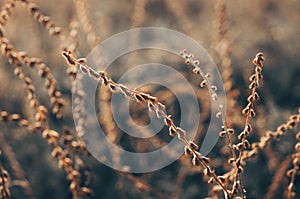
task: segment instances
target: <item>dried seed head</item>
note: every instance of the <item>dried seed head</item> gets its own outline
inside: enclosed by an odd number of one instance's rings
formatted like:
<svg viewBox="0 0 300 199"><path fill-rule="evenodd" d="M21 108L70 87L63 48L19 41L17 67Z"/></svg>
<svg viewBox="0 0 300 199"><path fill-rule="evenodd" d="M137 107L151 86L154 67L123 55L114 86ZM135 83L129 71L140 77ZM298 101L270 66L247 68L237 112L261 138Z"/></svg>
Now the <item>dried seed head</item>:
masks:
<svg viewBox="0 0 300 199"><path fill-rule="evenodd" d="M295 128L296 124L296 122L294 121L289 121L287 125L289 126L287 127L291 129Z"/></svg>
<svg viewBox="0 0 300 199"><path fill-rule="evenodd" d="M299 142L300 140L300 133L299 131L296 135L296 138Z"/></svg>
<svg viewBox="0 0 300 199"><path fill-rule="evenodd" d="M238 149L239 151L243 149L244 148L244 144L243 143L239 143L235 146L237 147L237 151Z"/></svg>
<svg viewBox="0 0 300 199"><path fill-rule="evenodd" d="M186 139L186 131L180 128L177 128L178 132L177 130L178 139L182 140Z"/></svg>
<svg viewBox="0 0 300 199"><path fill-rule="evenodd" d="M242 111L243 116L244 115L248 115L248 114L250 110L249 106L246 106Z"/></svg>
<svg viewBox="0 0 300 199"><path fill-rule="evenodd" d="M226 133L226 131L222 131L220 132L219 133L220 138L221 137L225 137Z"/></svg>
<svg viewBox="0 0 300 199"><path fill-rule="evenodd" d="M222 114L221 112L217 112L216 115L217 118L219 118L223 115Z"/></svg>
<svg viewBox="0 0 300 199"><path fill-rule="evenodd" d="M251 124L249 122L245 127L244 131L249 132L247 133L252 132L253 129L252 128Z"/></svg>
<svg viewBox="0 0 300 199"><path fill-rule="evenodd" d="M193 64L197 66L201 65L200 64L199 60L194 60Z"/></svg>
<svg viewBox="0 0 300 199"><path fill-rule="evenodd" d="M189 141L189 145L191 148L192 149L196 151L200 150L199 149L199 146L192 141Z"/></svg>
<svg viewBox="0 0 300 199"><path fill-rule="evenodd" d="M207 164L209 164L211 160L209 157L202 156L201 159L203 161Z"/></svg>
<svg viewBox="0 0 300 199"><path fill-rule="evenodd" d="M205 168L203 171L203 175L207 176L211 176L212 172L211 168Z"/></svg>
<svg viewBox="0 0 300 199"><path fill-rule="evenodd" d="M155 110L155 109L154 105L150 102L148 102L148 106L149 112L151 112Z"/></svg>
<svg viewBox="0 0 300 199"><path fill-rule="evenodd" d="M291 177L294 170L292 169L288 170L286 173L287 177Z"/></svg>
<svg viewBox="0 0 300 199"><path fill-rule="evenodd" d="M197 157L197 156L194 155L192 161L193 166L199 166L200 165L200 161Z"/></svg>
<svg viewBox="0 0 300 199"><path fill-rule="evenodd" d="M200 87L202 87L202 88L206 86L207 83L206 80L204 80L200 83Z"/></svg>
<svg viewBox="0 0 300 199"><path fill-rule="evenodd" d="M190 53L188 56L188 58L194 58L194 54Z"/></svg>
<svg viewBox="0 0 300 199"><path fill-rule="evenodd" d="M239 166L237 171L238 173L242 173L244 169L243 168L242 166Z"/></svg>
<svg viewBox="0 0 300 199"><path fill-rule="evenodd" d="M169 134L172 138L173 137L177 134L177 129L176 129L172 126L170 126L169 129Z"/></svg>
<svg viewBox="0 0 300 199"><path fill-rule="evenodd" d="M187 146L184 147L184 152L186 156L191 156L193 154L189 147Z"/></svg>
<svg viewBox="0 0 300 199"><path fill-rule="evenodd" d="M110 83L108 85L111 91L114 92L116 91L116 86L114 84Z"/></svg>
<svg viewBox="0 0 300 199"><path fill-rule="evenodd" d="M137 102L142 101L144 101L143 97L139 94L138 93L134 93L134 98L135 98Z"/></svg>
<svg viewBox="0 0 300 199"><path fill-rule="evenodd" d="M256 116L256 114L254 110L254 109L251 108L250 111L250 117L252 118Z"/></svg>
<svg viewBox="0 0 300 199"><path fill-rule="evenodd" d="M257 92L255 92L254 95L254 99L255 101L259 100L259 96Z"/></svg>
<svg viewBox="0 0 300 199"><path fill-rule="evenodd" d="M217 101L217 94L215 93L213 93L212 96L213 101Z"/></svg>
<svg viewBox="0 0 300 199"><path fill-rule="evenodd" d="M295 150L299 152L300 150L300 142L298 142L297 144L296 142L295 149Z"/></svg>
<svg viewBox="0 0 300 199"><path fill-rule="evenodd" d="M230 128L228 128L227 131L229 134L233 134L234 133L234 129Z"/></svg>
<svg viewBox="0 0 300 199"><path fill-rule="evenodd" d="M256 80L256 75L254 74L249 77L249 81L252 82Z"/></svg>
<svg viewBox="0 0 300 199"><path fill-rule="evenodd" d="M201 73L200 72L199 68L194 68L193 71L193 73L197 74Z"/></svg>
<svg viewBox="0 0 300 199"><path fill-rule="evenodd" d="M231 164L233 164L235 162L235 158L230 158L229 160L228 158L228 163Z"/></svg>
<svg viewBox="0 0 300 199"><path fill-rule="evenodd" d="M167 126L171 126L173 123L172 118L171 120L171 115L170 115L165 118L164 119L166 127Z"/></svg>
<svg viewBox="0 0 300 199"><path fill-rule="evenodd" d="M257 82L254 81L250 83L249 88L251 90L257 87L258 87L258 86Z"/></svg>
<svg viewBox="0 0 300 199"><path fill-rule="evenodd" d="M238 137L239 140L243 140L246 136L245 137L245 132L244 131L240 133Z"/></svg>
<svg viewBox="0 0 300 199"><path fill-rule="evenodd" d="M248 102L253 102L254 100L254 99L253 95L250 95L247 99Z"/></svg>
<svg viewBox="0 0 300 199"><path fill-rule="evenodd" d="M218 176L218 179L223 183L225 183L226 179L224 176Z"/></svg>
<svg viewBox="0 0 300 199"><path fill-rule="evenodd" d="M212 85L211 88L213 91L217 91L217 86Z"/></svg>
<svg viewBox="0 0 300 199"><path fill-rule="evenodd" d="M251 147L251 146L248 140L244 140L244 148L247 149Z"/></svg>
<svg viewBox="0 0 300 199"><path fill-rule="evenodd" d="M207 182L208 184L212 184L214 182L214 178L211 177Z"/></svg>

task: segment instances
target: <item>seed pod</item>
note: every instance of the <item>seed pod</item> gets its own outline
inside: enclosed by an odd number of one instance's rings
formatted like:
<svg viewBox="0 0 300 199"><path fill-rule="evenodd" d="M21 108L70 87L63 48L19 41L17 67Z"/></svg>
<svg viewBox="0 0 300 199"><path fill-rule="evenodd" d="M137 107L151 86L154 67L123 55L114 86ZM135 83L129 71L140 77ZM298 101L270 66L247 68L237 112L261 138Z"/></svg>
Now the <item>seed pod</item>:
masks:
<svg viewBox="0 0 300 199"><path fill-rule="evenodd" d="M252 128L251 124L249 123L246 125L244 130L247 132L252 132L253 129Z"/></svg>
<svg viewBox="0 0 300 199"><path fill-rule="evenodd" d="M196 158L198 157L194 155L192 161L193 166L199 166L200 164L200 162L198 158Z"/></svg>
<svg viewBox="0 0 300 199"><path fill-rule="evenodd" d="M136 93L134 93L134 98L135 98L137 102L142 101L144 100L142 96L140 94Z"/></svg>
<svg viewBox="0 0 300 199"><path fill-rule="evenodd" d="M238 137L239 140L243 140L246 136L245 137L245 132L244 131L240 133Z"/></svg>
<svg viewBox="0 0 300 199"><path fill-rule="evenodd" d="M184 129L178 128L177 127L178 132L177 130L178 138L178 139L182 140L186 138L186 131L182 130Z"/></svg>
<svg viewBox="0 0 300 199"><path fill-rule="evenodd" d="M110 83L109 85L108 85L111 91L114 92L116 91L116 86Z"/></svg>
<svg viewBox="0 0 300 199"><path fill-rule="evenodd" d="M202 88L206 86L207 83L206 80L204 80L200 83L200 87L202 87Z"/></svg>
<svg viewBox="0 0 300 199"><path fill-rule="evenodd" d="M193 71L193 73L197 74L201 73L200 72L199 68L194 68Z"/></svg>
<svg viewBox="0 0 300 199"><path fill-rule="evenodd" d="M190 64L190 60L188 59L186 59L185 62L186 65L189 65Z"/></svg>
<svg viewBox="0 0 300 199"><path fill-rule="evenodd" d="M238 151L239 149L239 151L243 149L244 146L243 143L239 143L236 145L237 149Z"/></svg>
<svg viewBox="0 0 300 199"><path fill-rule="evenodd" d="M228 158L228 163L231 164L235 162L235 159L234 158L230 158L229 160Z"/></svg>
<svg viewBox="0 0 300 199"><path fill-rule="evenodd" d="M254 74L249 77L249 81L251 82L255 81L256 77L256 75Z"/></svg>
<svg viewBox="0 0 300 199"><path fill-rule="evenodd" d="M242 173L244 169L243 168L242 166L239 166L237 171L238 173Z"/></svg>
<svg viewBox="0 0 300 199"><path fill-rule="evenodd" d="M250 95L247 99L248 102L253 102L254 100L254 99L253 95Z"/></svg>
<svg viewBox="0 0 300 199"><path fill-rule="evenodd" d="M292 169L288 170L286 173L287 177L291 177L294 170Z"/></svg>
<svg viewBox="0 0 300 199"><path fill-rule="evenodd" d="M251 147L251 146L248 140L244 140L244 148L247 149Z"/></svg>
<svg viewBox="0 0 300 199"><path fill-rule="evenodd" d="M199 150L199 146L192 141L189 141L189 144L192 149L196 151Z"/></svg>
<svg viewBox="0 0 300 199"><path fill-rule="evenodd" d="M242 111L243 116L244 115L248 115L250 109L249 106L246 106Z"/></svg>
<svg viewBox="0 0 300 199"><path fill-rule="evenodd" d="M213 91L217 91L217 87L213 85L212 84L211 88Z"/></svg>
<svg viewBox="0 0 300 199"><path fill-rule="evenodd" d="M169 134L172 138L173 137L177 134L177 129L176 129L172 126L170 126L169 129Z"/></svg>
<svg viewBox="0 0 300 199"><path fill-rule="evenodd" d="M164 117L165 125L167 126L171 126L173 122L172 123L171 115L167 116L165 119Z"/></svg>
<svg viewBox="0 0 300 199"><path fill-rule="evenodd" d="M250 111L250 117L252 118L256 116L256 114L254 110L254 109L251 108Z"/></svg>
<svg viewBox="0 0 300 199"><path fill-rule="evenodd" d="M250 83L249 88L251 90L257 87L257 83L253 81L253 82Z"/></svg>
<svg viewBox="0 0 300 199"><path fill-rule="evenodd" d="M221 112L217 112L216 115L217 118L219 118L223 115L222 114Z"/></svg>
<svg viewBox="0 0 300 199"><path fill-rule="evenodd" d="M186 147L185 145L184 150L186 156L191 156L193 154L189 147L187 145Z"/></svg>
<svg viewBox="0 0 300 199"><path fill-rule="evenodd" d="M219 133L220 138L221 137L225 137L226 133L226 131L222 131L220 132Z"/></svg>
<svg viewBox="0 0 300 199"><path fill-rule="evenodd" d="M296 138L299 142L300 140L300 133L299 131L296 135Z"/></svg>
<svg viewBox="0 0 300 199"><path fill-rule="evenodd" d="M255 101L259 100L259 96L257 92L255 92L254 95L254 99Z"/></svg>
<svg viewBox="0 0 300 199"><path fill-rule="evenodd" d="M200 64L200 61L198 60L194 60L193 64L197 66L201 65Z"/></svg>
<svg viewBox="0 0 300 199"><path fill-rule="evenodd" d="M287 127L291 129L295 128L296 124L296 122L294 121L289 121L287 125L289 126Z"/></svg>
<svg viewBox="0 0 300 199"><path fill-rule="evenodd" d="M234 133L234 129L228 128L227 131L229 134L233 134Z"/></svg>
<svg viewBox="0 0 300 199"><path fill-rule="evenodd" d="M207 182L208 184L212 184L214 182L214 178L211 177Z"/></svg>
<svg viewBox="0 0 300 199"><path fill-rule="evenodd" d="M297 144L296 142L295 149L296 151L300 151L300 142L298 142Z"/></svg>
<svg viewBox="0 0 300 199"><path fill-rule="evenodd" d="M148 102L148 106L149 112L151 112L155 110L155 109L154 105L150 102Z"/></svg>
<svg viewBox="0 0 300 199"><path fill-rule="evenodd" d="M210 158L203 156L201 158L202 162L203 161L207 164L209 164L211 160Z"/></svg>

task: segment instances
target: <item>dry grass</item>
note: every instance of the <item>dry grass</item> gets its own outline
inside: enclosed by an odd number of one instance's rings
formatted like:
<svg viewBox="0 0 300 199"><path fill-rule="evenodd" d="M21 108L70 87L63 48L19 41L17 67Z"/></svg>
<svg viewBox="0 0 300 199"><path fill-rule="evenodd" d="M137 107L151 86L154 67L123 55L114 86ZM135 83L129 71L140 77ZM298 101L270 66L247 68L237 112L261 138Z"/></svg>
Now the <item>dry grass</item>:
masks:
<svg viewBox="0 0 300 199"><path fill-rule="evenodd" d="M298 2L284 2L266 1L240 4L234 1L217 0L212 2L198 1L148 1L144 0L96 1L71 0L60 2L53 1L37 2L26 0L1 0L0 25L0 47L1 53L0 84L0 198L197 198L298 198L300 194L299 185L300 143L299 70L296 52L300 50L299 43L294 41L299 32L297 28L299 17L298 10L300 6ZM213 57L221 72L227 97L227 109L225 113L210 74L201 67L201 61L187 50L179 51L176 59L166 52L134 52L120 58L106 71L96 71L86 63L84 58L77 58L85 55L101 41L120 31L142 26L154 26L170 28L188 34L204 46ZM158 171L141 174L134 174L116 171L102 165L90 155L81 139L87 128L85 105L87 96L80 81L85 75L102 84L97 90L97 101L98 118L109 140L117 146L143 152L155 150L167 144L172 137L177 137L185 146L182 150L186 154L167 167ZM177 125L180 118L180 108L173 93L165 87L149 84L136 89L116 82L123 72L134 66L151 62L165 63L173 67L189 80L200 103L201 116L197 135L192 140L189 133ZM151 111L166 125L158 134L148 139L133 139L120 129L114 121L111 104L112 93L119 93L129 100L132 117L138 124L147 124ZM217 106L216 116L222 123L218 130L220 138L213 150L206 157L198 150L203 140L210 116L211 102ZM184 86L174 82L184 95L189 95ZM120 158L116 155L112 157L114 164L120 164ZM254 56L251 68L249 58L260 50L265 51ZM142 133L146 135L151 133L151 129L145 128ZM192 113L187 120L195 119ZM137 42L133 36L131 43ZM72 93L74 105L72 113ZM122 103L118 107L122 113ZM68 64L62 59L61 52ZM73 119L77 122L76 128Z"/></svg>

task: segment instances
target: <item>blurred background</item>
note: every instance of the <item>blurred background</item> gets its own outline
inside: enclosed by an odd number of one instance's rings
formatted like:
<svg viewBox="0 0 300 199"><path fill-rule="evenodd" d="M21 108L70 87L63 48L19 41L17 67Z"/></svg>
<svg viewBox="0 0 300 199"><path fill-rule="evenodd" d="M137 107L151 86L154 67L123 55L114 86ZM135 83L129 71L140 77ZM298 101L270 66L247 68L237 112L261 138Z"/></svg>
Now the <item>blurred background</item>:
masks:
<svg viewBox="0 0 300 199"><path fill-rule="evenodd" d="M22 71L31 79L36 89L35 93L39 102L49 109L47 116L47 124L62 135L67 126L74 134L75 130L72 113L72 80L67 71L68 66L61 54L63 49L71 49L77 57L85 57L98 44L113 35L132 28L143 27L160 27L172 29L183 33L191 37L204 47L216 64L222 74L227 96L228 120L237 133L242 130L244 118L240 112L247 102L249 79L254 70L252 60L258 52L263 52L266 60L263 70L263 82L258 91L261 99L255 106L257 117L253 119L254 134L249 137L250 142L259 141L259 136L264 135L267 130L276 130L277 126L288 120L289 116L297 113L300 100L300 60L298 54L300 50L299 36L300 2L295 0L281 1L269 0L237 1L229 0L224 2L220 0L209 1L193 0L182 1L160 0L110 0L20 1L8 1L0 0L1 7L13 2L14 6L11 10L9 18L1 26L6 37L17 51L25 51L29 57L40 58L51 71L64 101L63 118L58 120L51 111L52 106L44 84L45 80L38 75L38 69L24 66ZM193 168L190 161L184 157L161 170L142 174L129 174L116 171L100 163L91 156L81 154L82 160L89 166L79 169L83 176L88 171L88 186L93 192L92 198L184 198L188 199L203 198L213 195L213 186L206 183L203 177L201 168ZM11 183L11 198L75 198L69 190L69 182L64 171L57 167L57 160L50 156L52 149L42 137L40 132L32 133L13 122L8 123L0 122L1 165L10 173ZM293 152L295 142L293 133L288 133L278 142L272 142L258 156L247 163L243 177L248 198L284 198L289 180L283 171L276 190L268 192L276 174L292 167L291 161L282 164ZM140 64L155 62L172 66L189 80L198 97L201 112L200 125L195 141L201 145L210 117L210 104L208 90L198 87L202 79L184 65L184 60L162 51L143 50L124 55L114 62L107 71L109 77L116 81L128 70ZM115 126L111 113L110 102L111 95L108 88L98 85L97 109L100 123L104 125L108 138L126 149L142 151L155 150L171 140L166 127L149 140L132 138ZM13 113L18 113L30 121L34 121L35 112L29 105L23 82L14 75L14 67L2 52L0 59L0 109ZM174 95L168 88L159 85L147 84L138 89L158 97L167 107L167 112L171 114L175 122L180 120L180 107ZM221 174L228 170L227 159L229 154L223 147L226 143L221 139L209 155L217 173ZM47 29L30 14L30 2L35 3L43 14L51 17L55 26L60 27L62 32L57 36L50 36ZM146 125L149 121L147 107L137 104L130 100L130 112L133 119L138 125ZM184 84L179 86L184 94L185 88ZM295 182L299 184L299 175ZM2 20L5 13L1 12Z"/></svg>

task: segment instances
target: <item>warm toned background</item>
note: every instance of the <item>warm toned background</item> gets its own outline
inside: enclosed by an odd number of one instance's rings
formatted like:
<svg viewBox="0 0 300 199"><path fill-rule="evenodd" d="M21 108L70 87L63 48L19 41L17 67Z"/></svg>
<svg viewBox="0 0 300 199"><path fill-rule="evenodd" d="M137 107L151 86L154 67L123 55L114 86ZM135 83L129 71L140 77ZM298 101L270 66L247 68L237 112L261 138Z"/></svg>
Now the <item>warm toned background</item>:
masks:
<svg viewBox="0 0 300 199"><path fill-rule="evenodd" d="M263 51L266 59L263 73L264 77L262 85L259 89L261 100L256 104L258 116L253 120L254 134L248 140L255 141L268 130L276 130L276 127L288 119L291 114L297 113L300 100L300 44L299 40L300 2L295 0L283 1L268 0L238 1L226 1L225 19L222 11L216 12L217 1L197 1L123 0L119 1L115 0L61 1L54 0L50 1L34 1L39 7L41 12L50 16L56 25L62 28L62 34L69 38L71 29L77 33L79 45L76 54L85 57L94 46L112 35L131 28L152 26L173 29L186 34L200 43L210 54L221 71L225 70L222 65L220 53L225 48L231 61L233 89L239 94L234 99L236 103L230 111L234 115L230 119L237 132L243 127L241 108L245 105L248 94L248 78L253 71L252 60L259 51ZM57 167L57 160L50 156L51 148L39 133L33 134L13 123L8 124L0 122L0 148L2 152L0 158L2 166L11 174L11 182L17 181L14 164L24 173L22 181L26 179L25 189L17 184L11 187L11 198L72 198L72 194L68 191L69 183L63 171ZM83 157L91 169L92 182L88 185L94 192L93 198L163 198L167 195L171 198L203 198L211 195L211 186L202 180L201 169L193 169L189 161L180 160L159 171L143 174L135 175L138 179L117 172L103 165L91 157ZM26 7L18 0L4 28L6 36L17 51L26 51L29 56L41 58L51 70L65 103L63 110L65 117L58 121L51 112L51 105L43 79L39 77L38 70L24 66L24 73L31 78L36 88L36 95L40 102L49 108L48 118L50 127L61 133L64 125L74 129L71 105L71 81L66 72L67 65L61 54L63 48L73 42L61 41L59 37L52 37L29 13ZM273 142L255 158L248 163L243 174L248 198L263 198L267 193L274 176L280 169L285 170L292 167L292 163L280 166L285 159L292 154L295 142L293 133L288 133L278 142ZM12 65L8 63L8 58L1 54L0 61L0 109L13 113L19 113L33 122L34 111L30 108L23 82L14 75ZM168 53L144 51L122 57L113 64L108 72L115 80L125 71L119 70L122 65L130 66L153 61L166 64L174 64L174 68L181 72L190 80L196 91L201 78L192 74L179 60L169 59ZM180 115L179 108L172 93L163 87L143 88L160 99L169 106L169 110L176 122ZM220 141L210 155L218 173L224 173L226 158L221 150L224 142ZM131 102L132 117L143 124L147 118L146 109ZM283 198L290 179L283 174L272 198ZM109 103L109 92L104 88L100 88L100 112L109 115L110 110L105 110L105 104ZM112 127L118 133L120 145L127 147L139 147L136 143ZM199 129L199 144L208 121L204 118L201 122L204 128ZM200 104L207 104L201 96L206 91L198 91ZM170 139L161 132L161 137L165 142ZM148 183L149 187L139 181L140 179ZM225 28L224 35L218 27L221 23L221 30ZM7 1L1 0L0 4L4 5ZM100 121L106 122L99 114ZM78 26L73 28L70 22ZM299 185L299 176L295 182Z"/></svg>

